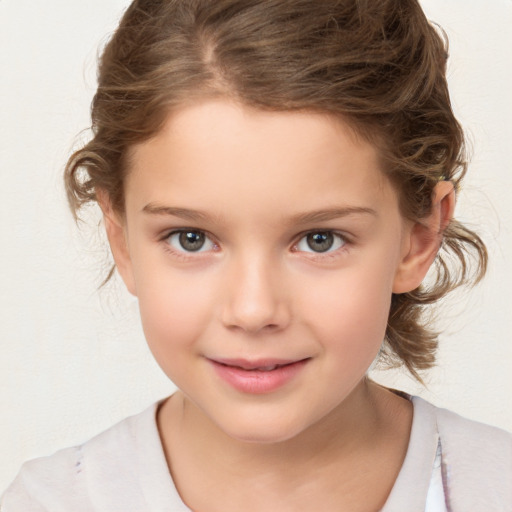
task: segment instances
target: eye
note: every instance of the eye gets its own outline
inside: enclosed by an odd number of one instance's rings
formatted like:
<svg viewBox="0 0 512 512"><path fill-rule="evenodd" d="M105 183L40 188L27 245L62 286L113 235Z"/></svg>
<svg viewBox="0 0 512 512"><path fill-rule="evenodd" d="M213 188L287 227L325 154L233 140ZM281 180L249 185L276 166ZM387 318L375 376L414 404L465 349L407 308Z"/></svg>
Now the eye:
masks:
<svg viewBox="0 0 512 512"><path fill-rule="evenodd" d="M206 236L204 232L196 230L179 230L171 233L166 240L169 245L175 250L181 252L201 252L211 250L215 247L215 243Z"/></svg>
<svg viewBox="0 0 512 512"><path fill-rule="evenodd" d="M331 231L318 231L314 232L311 232L301 238L296 245L296 250L306 252L322 253L331 252L344 246L346 242L342 236Z"/></svg>

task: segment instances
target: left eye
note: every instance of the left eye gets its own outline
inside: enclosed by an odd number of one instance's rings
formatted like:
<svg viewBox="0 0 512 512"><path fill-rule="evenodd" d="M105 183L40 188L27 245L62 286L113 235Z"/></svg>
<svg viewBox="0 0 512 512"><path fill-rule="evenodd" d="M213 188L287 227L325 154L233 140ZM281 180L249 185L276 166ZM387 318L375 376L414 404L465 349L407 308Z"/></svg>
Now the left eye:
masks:
<svg viewBox="0 0 512 512"><path fill-rule="evenodd" d="M170 234L167 239L167 243L174 249L181 252L201 252L213 249L215 245L202 231L188 230L179 230L181 231L176 231Z"/></svg>
<svg viewBox="0 0 512 512"><path fill-rule="evenodd" d="M317 232L311 232L300 239L296 246L297 250L305 252L323 253L327 252L331 252L344 246L346 242L341 235L328 231L319 231Z"/></svg>

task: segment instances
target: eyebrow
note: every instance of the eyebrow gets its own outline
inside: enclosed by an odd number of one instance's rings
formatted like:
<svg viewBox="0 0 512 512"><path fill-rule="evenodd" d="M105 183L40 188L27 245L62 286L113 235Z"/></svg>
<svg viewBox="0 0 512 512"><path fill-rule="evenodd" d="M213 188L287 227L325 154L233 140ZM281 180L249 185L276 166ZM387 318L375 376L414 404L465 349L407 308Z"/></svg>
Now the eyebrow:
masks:
<svg viewBox="0 0 512 512"><path fill-rule="evenodd" d="M374 208L350 206L348 207L331 208L296 214L290 219L291 223L299 223L308 224L327 221L347 216L365 214L377 217L378 215Z"/></svg>
<svg viewBox="0 0 512 512"><path fill-rule="evenodd" d="M210 217L206 214L197 210L193 210L185 208L178 207L166 206L150 203L142 209L143 212L155 215L160 215L173 216L182 218L186 220L195 221L204 221Z"/></svg>
<svg viewBox="0 0 512 512"><path fill-rule="evenodd" d="M287 221L291 224L313 224L317 222L323 222L347 216L365 214L377 217L378 215L374 209L366 207L360 207L351 206L347 207L330 208L295 214ZM211 218L209 215L200 211L179 207L166 206L150 203L143 207L142 211L154 215L158 215L173 216L192 221L205 221Z"/></svg>

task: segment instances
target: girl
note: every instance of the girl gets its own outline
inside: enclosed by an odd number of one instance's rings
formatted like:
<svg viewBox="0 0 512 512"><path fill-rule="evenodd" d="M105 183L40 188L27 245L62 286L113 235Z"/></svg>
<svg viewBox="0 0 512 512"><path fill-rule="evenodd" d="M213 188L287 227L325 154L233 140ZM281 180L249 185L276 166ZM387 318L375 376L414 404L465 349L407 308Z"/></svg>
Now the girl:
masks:
<svg viewBox="0 0 512 512"><path fill-rule="evenodd" d="M91 200L99 203L116 266L130 293L137 297L146 338L157 362L180 391L82 445L27 463L2 499L2 511L187 511L314 511L430 511L509 510L512 505L512 439L506 432L465 420L424 401L374 384L366 375L374 360L403 365L415 376L433 365L438 340L427 320L428 307L460 284L480 280L486 268L486 249L478 236L453 218L455 196L465 172L462 132L452 113L445 78L446 46L414 0L365 1L203 0L135 0L102 55L92 111L94 138L69 159L65 180L74 213ZM435 273L425 286L421 284L432 265ZM469 255L478 261L474 271L469 264Z"/></svg>

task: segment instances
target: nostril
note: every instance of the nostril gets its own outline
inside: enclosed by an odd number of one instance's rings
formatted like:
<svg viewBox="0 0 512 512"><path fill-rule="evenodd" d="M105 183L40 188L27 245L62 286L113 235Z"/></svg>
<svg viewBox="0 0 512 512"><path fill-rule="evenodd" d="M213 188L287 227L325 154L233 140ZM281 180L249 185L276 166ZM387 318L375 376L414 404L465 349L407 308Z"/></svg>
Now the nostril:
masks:
<svg viewBox="0 0 512 512"><path fill-rule="evenodd" d="M225 327L229 329L234 331L238 330L250 333L265 332L270 332L279 330L280 328L279 324L275 323L268 324L264 325L258 324L249 324L246 322L238 322L225 324Z"/></svg>
<svg viewBox="0 0 512 512"><path fill-rule="evenodd" d="M267 315L236 315L228 312L224 315L223 322L225 327L231 330L238 330L249 333L270 332L281 330L289 323L288 319L288 315L275 311Z"/></svg>

